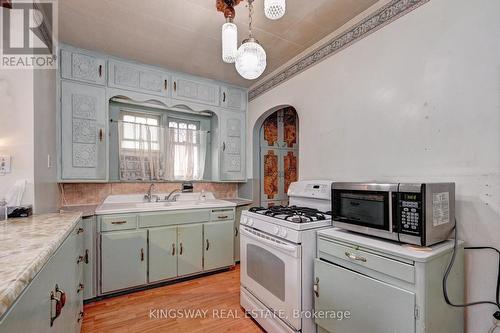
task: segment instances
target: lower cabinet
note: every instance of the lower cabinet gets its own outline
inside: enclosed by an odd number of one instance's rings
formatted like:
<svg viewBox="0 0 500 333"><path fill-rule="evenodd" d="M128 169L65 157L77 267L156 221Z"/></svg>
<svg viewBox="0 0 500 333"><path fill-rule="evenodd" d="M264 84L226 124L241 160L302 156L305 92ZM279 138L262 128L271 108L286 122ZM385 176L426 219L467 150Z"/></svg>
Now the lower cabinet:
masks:
<svg viewBox="0 0 500 333"><path fill-rule="evenodd" d="M221 267L234 265L234 256L232 250L234 247L233 243L234 241L234 236L233 232L234 222L233 220L204 223L204 270L212 270Z"/></svg>
<svg viewBox="0 0 500 333"><path fill-rule="evenodd" d="M91 216L93 217L83 218L82 223L82 227L84 230L83 235L84 239L83 246L83 253L84 257L83 266L83 283L84 287L83 292L83 296L84 300L91 299L96 297L96 292L95 283L96 279L95 274L96 271L95 266L96 263L95 258L95 246L96 220L95 216Z"/></svg>
<svg viewBox="0 0 500 333"><path fill-rule="evenodd" d="M0 333L19 333L23 332L38 333L54 332L61 333L76 333L80 331L83 314L83 294L80 284L83 277L82 259L83 241L83 235L80 222L47 263L26 288L18 299L4 315L0 321ZM56 299L50 296L60 297L63 293L67 299L61 309L60 314L56 317Z"/></svg>
<svg viewBox="0 0 500 333"><path fill-rule="evenodd" d="M132 231L120 231L101 233L101 289L103 293L109 292L136 286L145 285L147 281L147 230L136 230Z"/></svg>
<svg viewBox="0 0 500 333"><path fill-rule="evenodd" d="M149 244L148 252L149 254L149 282L155 282L176 277L178 274L177 267L178 253L177 230L177 226L165 227L150 229L148 230Z"/></svg>
<svg viewBox="0 0 500 333"><path fill-rule="evenodd" d="M180 276L192 274L203 270L203 251L201 247L202 241L203 224L191 224L189 225L178 225L178 242L179 246L178 261L178 275Z"/></svg>

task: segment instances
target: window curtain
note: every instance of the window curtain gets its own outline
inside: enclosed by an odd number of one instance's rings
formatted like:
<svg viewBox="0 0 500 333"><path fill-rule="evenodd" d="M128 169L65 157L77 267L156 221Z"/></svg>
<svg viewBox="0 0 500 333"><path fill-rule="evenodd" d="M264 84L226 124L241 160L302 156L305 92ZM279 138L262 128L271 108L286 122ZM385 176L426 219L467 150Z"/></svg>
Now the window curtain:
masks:
<svg viewBox="0 0 500 333"><path fill-rule="evenodd" d="M180 129L133 123L121 122L118 127L119 141L120 180L199 180L203 179L205 166L208 131ZM137 133L134 144L130 144L124 136L125 129L129 131L133 129Z"/></svg>

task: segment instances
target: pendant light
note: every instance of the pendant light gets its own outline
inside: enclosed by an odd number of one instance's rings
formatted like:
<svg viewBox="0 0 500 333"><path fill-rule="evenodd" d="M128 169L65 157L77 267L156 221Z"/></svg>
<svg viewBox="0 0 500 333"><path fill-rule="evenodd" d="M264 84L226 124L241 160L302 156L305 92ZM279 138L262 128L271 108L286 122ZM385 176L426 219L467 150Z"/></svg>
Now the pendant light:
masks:
<svg viewBox="0 0 500 333"><path fill-rule="evenodd" d="M251 80L258 78L264 71L266 67L266 52L255 38L253 37L252 32L253 0L248 0L249 16L249 38L244 40L238 50L235 63L236 70L243 78Z"/></svg>
<svg viewBox="0 0 500 333"><path fill-rule="evenodd" d="M233 22L233 20L228 18L226 22L222 27L222 58L225 63L234 63L236 59L237 51L238 47L237 36L237 26Z"/></svg>
<svg viewBox="0 0 500 333"><path fill-rule="evenodd" d="M264 3L264 7L265 15L268 19L275 20L279 19L284 16L286 9L286 0L265 0Z"/></svg>

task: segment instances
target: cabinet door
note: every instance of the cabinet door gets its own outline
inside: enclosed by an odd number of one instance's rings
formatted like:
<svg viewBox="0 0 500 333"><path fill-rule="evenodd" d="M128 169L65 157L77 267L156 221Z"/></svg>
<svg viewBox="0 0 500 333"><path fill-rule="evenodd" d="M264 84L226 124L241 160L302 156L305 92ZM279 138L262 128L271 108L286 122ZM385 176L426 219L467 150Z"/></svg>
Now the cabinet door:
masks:
<svg viewBox="0 0 500 333"><path fill-rule="evenodd" d="M172 278L177 276L177 253L178 249L177 240L177 226L167 227L148 229L148 236L149 272L149 282L154 282Z"/></svg>
<svg viewBox="0 0 500 333"><path fill-rule="evenodd" d="M234 220L228 220L228 221L204 223L204 242L203 246L204 250L204 270L210 270L218 268L230 266L234 264Z"/></svg>
<svg viewBox="0 0 500 333"><path fill-rule="evenodd" d="M84 247L83 251L84 255L83 276L83 282L84 288L83 292L83 296L84 300L93 298L96 296L95 283L95 241L96 223L95 217L88 218L84 218L83 221L82 226L84 230L83 236L84 240Z"/></svg>
<svg viewBox="0 0 500 333"><path fill-rule="evenodd" d="M61 88L61 156L62 163L61 178L66 179L106 180L106 167L107 163L106 146L106 131L105 88L91 86L63 81Z"/></svg>
<svg viewBox="0 0 500 333"><path fill-rule="evenodd" d="M61 50L61 76L64 78L95 84L104 85L106 80L105 73L105 59L93 55L89 53L72 52L65 50Z"/></svg>
<svg viewBox="0 0 500 333"><path fill-rule="evenodd" d="M104 293L146 284L147 282L147 230L138 230L134 231L122 231L103 233L101 235L101 284L102 292Z"/></svg>
<svg viewBox="0 0 500 333"><path fill-rule="evenodd" d="M217 106L219 105L219 87L218 85L203 81L197 81L190 78L186 78L178 75L173 77L173 86L172 97L176 99Z"/></svg>
<svg viewBox="0 0 500 333"><path fill-rule="evenodd" d="M202 233L203 235L203 228L202 224L191 224L187 225L179 225L177 228L177 237L179 249L178 256L178 275L181 276L201 272L203 268L202 263L203 250L202 246L203 240Z"/></svg>
<svg viewBox="0 0 500 333"><path fill-rule="evenodd" d="M220 121L221 125L221 176L220 175L221 180L235 181L236 180L245 180L245 122L246 118L244 113L239 113L226 111L221 113L221 117Z"/></svg>
<svg viewBox="0 0 500 333"><path fill-rule="evenodd" d="M245 90L226 86L221 86L221 106L229 109L240 110L244 111L246 109L247 101L247 93Z"/></svg>
<svg viewBox="0 0 500 333"><path fill-rule="evenodd" d="M162 96L166 96L170 85L168 74L160 71L156 71L149 68L117 61L109 61L109 86L129 90L146 93Z"/></svg>
<svg viewBox="0 0 500 333"><path fill-rule="evenodd" d="M315 297L315 311L346 310L350 312L351 319L340 320L329 318L316 318L316 323L321 327L330 332L356 333L363 332L379 333L396 332L410 333L415 332L415 319L414 315L415 305L415 294L413 293L344 268L315 259L314 267L318 296Z"/></svg>

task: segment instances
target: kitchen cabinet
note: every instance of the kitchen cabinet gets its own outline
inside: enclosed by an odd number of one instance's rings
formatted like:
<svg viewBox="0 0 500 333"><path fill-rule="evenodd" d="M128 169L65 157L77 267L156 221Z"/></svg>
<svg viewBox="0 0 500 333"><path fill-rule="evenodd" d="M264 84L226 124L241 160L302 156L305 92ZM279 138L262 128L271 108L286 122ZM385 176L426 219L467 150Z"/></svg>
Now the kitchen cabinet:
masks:
<svg viewBox="0 0 500 333"><path fill-rule="evenodd" d="M172 76L173 82L172 98L186 101L205 104L213 106L219 106L219 87L217 84L202 80L197 80L190 77L177 74Z"/></svg>
<svg viewBox="0 0 500 333"><path fill-rule="evenodd" d="M227 181L244 181L246 177L245 174L245 123L246 115L247 114L227 111L225 111L220 113L220 122L221 126L220 131L220 180Z"/></svg>
<svg viewBox="0 0 500 333"><path fill-rule="evenodd" d="M227 249L234 249L234 220L229 220L225 221L219 221L206 223L203 225L204 231L204 264L203 266L204 270L212 270L221 267L230 266L234 264L234 254Z"/></svg>
<svg viewBox="0 0 500 333"><path fill-rule="evenodd" d="M79 231L82 223L78 223L56 252L48 261L42 269L33 279L17 300L3 316L0 322L0 333L38 332L42 333L63 332L75 333L80 332L81 321L83 310L83 294L77 290L82 277L78 274L81 272L80 264L76 259L80 257L83 246L83 234ZM55 307L56 301L50 298L51 293L59 295L63 291L66 295L66 302L61 311L60 315L51 322L51 316L55 316Z"/></svg>
<svg viewBox="0 0 500 333"><path fill-rule="evenodd" d="M107 176L106 127L105 92L104 88L65 81L61 83L61 138L60 142L61 152L61 179L66 180L76 179L89 180L105 180Z"/></svg>
<svg viewBox="0 0 500 333"><path fill-rule="evenodd" d="M149 282L154 282L177 277L178 273L177 268L178 253L177 230L177 226L171 227L153 228L148 230L148 242L149 264Z"/></svg>
<svg viewBox="0 0 500 333"><path fill-rule="evenodd" d="M95 259L96 251L95 253L96 246L95 242L96 228L96 220L95 216L91 216L82 219L83 237L83 254L84 258L83 265L83 283L84 287L83 292L83 299L86 300L96 297L96 257Z"/></svg>
<svg viewBox="0 0 500 333"><path fill-rule="evenodd" d="M169 75L167 72L163 72L151 69L146 66L130 64L125 62L110 60L109 63L109 76L108 85L109 87L118 88L161 96L167 96L171 84Z"/></svg>
<svg viewBox="0 0 500 333"><path fill-rule="evenodd" d="M101 285L102 293L105 293L135 286L145 285L147 281L147 230L135 230L133 231L117 231L102 233L101 236Z"/></svg>
<svg viewBox="0 0 500 333"><path fill-rule="evenodd" d="M260 158L261 190L261 205L265 207L272 205L286 205L288 198L287 193L289 185L293 182L298 180L298 142L297 138L298 124L296 112L293 108L285 108L272 114L265 120L260 133L260 150L261 154Z"/></svg>
<svg viewBox="0 0 500 333"><path fill-rule="evenodd" d="M177 238L179 246L178 261L177 260L178 276L189 275L203 270L203 250L201 246L203 242L203 224L189 224L187 225L179 225L177 228Z"/></svg>
<svg viewBox="0 0 500 333"><path fill-rule="evenodd" d="M221 86L221 94L220 99L221 97L220 105L225 108L242 111L246 110L247 102L247 94L245 90L233 87L227 86Z"/></svg>
<svg viewBox="0 0 500 333"><path fill-rule="evenodd" d="M106 79L106 60L90 52L65 50L61 50L61 74L62 78L100 85L105 85Z"/></svg>
<svg viewBox="0 0 500 333"><path fill-rule="evenodd" d="M429 333L454 332L460 333L464 331L464 313L462 308L455 308L446 304L442 292L442 278L451 258L453 249L453 240L432 246L432 250L422 252L398 243L381 240L332 228L318 231L317 236L317 257L314 262L315 311L349 311L349 319L340 320L326 316L314 318L320 332L343 332L350 333L365 332L384 333L388 332ZM463 242L458 243L454 266L449 277L447 286L450 297L457 303L464 303L464 269Z"/></svg>

